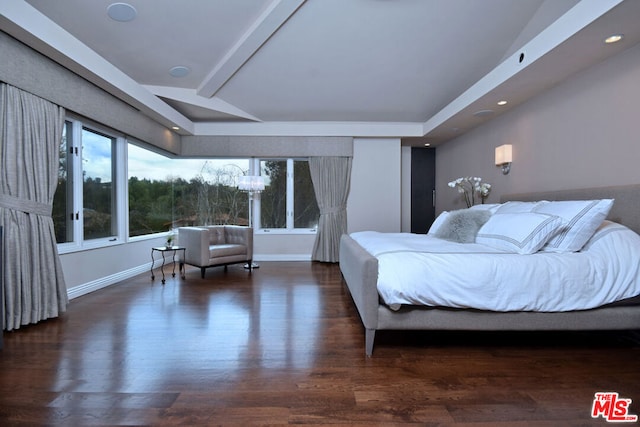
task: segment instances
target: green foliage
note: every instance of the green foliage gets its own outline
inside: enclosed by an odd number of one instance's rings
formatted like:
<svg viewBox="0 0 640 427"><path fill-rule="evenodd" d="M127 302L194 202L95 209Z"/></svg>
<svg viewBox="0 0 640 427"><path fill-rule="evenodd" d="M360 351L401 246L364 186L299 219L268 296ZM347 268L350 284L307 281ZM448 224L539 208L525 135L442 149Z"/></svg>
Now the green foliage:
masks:
<svg viewBox="0 0 640 427"><path fill-rule="evenodd" d="M264 161L262 173L268 177L269 184L261 195L261 226L265 228L286 228L287 160L282 160ZM319 212L309 168L308 161L304 160L294 160L293 165L294 187L293 228L316 228L319 217Z"/></svg>
<svg viewBox="0 0 640 427"><path fill-rule="evenodd" d="M265 228L286 228L286 180L287 164L286 160L274 160L272 161L265 161L262 173L267 177L269 183L261 195L261 226Z"/></svg>
<svg viewBox="0 0 640 427"><path fill-rule="evenodd" d="M86 178L83 184L83 203L84 239L91 239L111 236L117 234L116 225L112 220L113 199L114 199L112 182L102 183L100 178Z"/></svg>
<svg viewBox="0 0 640 427"><path fill-rule="evenodd" d="M129 179L129 221L130 235L134 236L166 231L174 227L190 225L219 224L229 224L248 225L248 201L246 193L241 192L234 186L207 182L200 176L189 181L179 178L171 180L140 180L135 177Z"/></svg>

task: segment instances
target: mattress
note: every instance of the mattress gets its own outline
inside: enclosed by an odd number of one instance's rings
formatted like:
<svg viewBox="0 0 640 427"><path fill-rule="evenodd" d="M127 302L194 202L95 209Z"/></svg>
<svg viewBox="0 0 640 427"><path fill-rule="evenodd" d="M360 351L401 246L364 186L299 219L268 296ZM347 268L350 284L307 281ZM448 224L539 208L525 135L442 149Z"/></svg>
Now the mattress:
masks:
<svg viewBox="0 0 640 427"><path fill-rule="evenodd" d="M351 237L379 261L377 288L382 301L394 310L403 305L419 305L439 307L464 308L504 312L513 311L557 312L589 309L639 296L640 294L640 236L626 227L606 220L598 229L581 251L570 253L554 253L542 252L526 255L505 252L477 243L456 243L428 235L405 233L382 233L370 231L352 233Z"/></svg>

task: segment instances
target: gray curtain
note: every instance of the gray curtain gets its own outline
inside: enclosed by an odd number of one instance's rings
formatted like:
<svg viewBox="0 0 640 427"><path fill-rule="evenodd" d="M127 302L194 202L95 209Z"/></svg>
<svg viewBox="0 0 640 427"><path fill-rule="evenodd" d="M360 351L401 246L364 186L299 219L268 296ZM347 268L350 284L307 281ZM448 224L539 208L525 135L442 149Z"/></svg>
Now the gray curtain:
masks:
<svg viewBox="0 0 640 427"><path fill-rule="evenodd" d="M53 197L56 190L59 166L59 151L65 114L64 109L38 97L8 85L0 83L0 225L4 229L3 291L4 311L3 328L9 330L57 316L66 310L68 300L65 282L57 250L52 214Z"/></svg>
<svg viewBox="0 0 640 427"><path fill-rule="evenodd" d="M353 160L349 157L310 157L309 162L310 172L320 212L319 224L312 254L312 260L326 262L339 262L339 246L341 235L347 232L347 217L346 206L350 187L351 165Z"/></svg>

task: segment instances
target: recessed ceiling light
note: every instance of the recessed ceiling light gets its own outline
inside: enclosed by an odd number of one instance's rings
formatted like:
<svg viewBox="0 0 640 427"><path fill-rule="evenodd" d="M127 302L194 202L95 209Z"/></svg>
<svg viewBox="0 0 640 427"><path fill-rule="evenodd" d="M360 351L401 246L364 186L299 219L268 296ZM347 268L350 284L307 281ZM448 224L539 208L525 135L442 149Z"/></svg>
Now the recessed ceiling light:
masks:
<svg viewBox="0 0 640 427"><path fill-rule="evenodd" d="M425 143L424 146L426 147L430 147L431 144L429 143Z"/></svg>
<svg viewBox="0 0 640 427"><path fill-rule="evenodd" d="M136 9L132 6L126 3L114 3L109 5L107 9L108 16L112 19L119 22L127 22L132 20L136 18L137 14Z"/></svg>
<svg viewBox="0 0 640 427"><path fill-rule="evenodd" d="M505 100L501 100L497 102L497 105L502 106L506 105L508 102Z"/></svg>
<svg viewBox="0 0 640 427"><path fill-rule="evenodd" d="M184 77L189 74L190 70L188 67L184 66L176 66L172 68L171 68L169 72L171 76L176 77Z"/></svg>
<svg viewBox="0 0 640 427"><path fill-rule="evenodd" d="M176 130L180 130L181 129L177 126L172 126L172 129L178 131Z"/></svg>
<svg viewBox="0 0 640 427"><path fill-rule="evenodd" d="M612 35L604 39L604 42L607 44L615 43L623 39L625 35L621 34L614 34L616 35Z"/></svg>

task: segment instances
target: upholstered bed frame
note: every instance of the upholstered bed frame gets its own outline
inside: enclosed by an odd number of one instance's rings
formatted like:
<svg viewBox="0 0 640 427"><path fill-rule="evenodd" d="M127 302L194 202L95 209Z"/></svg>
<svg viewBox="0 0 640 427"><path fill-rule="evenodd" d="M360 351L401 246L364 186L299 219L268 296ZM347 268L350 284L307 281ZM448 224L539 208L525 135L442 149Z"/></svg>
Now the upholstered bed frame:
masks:
<svg viewBox="0 0 640 427"><path fill-rule="evenodd" d="M521 312L491 312L485 311L412 306L404 306L395 312L379 301L377 286L378 263L376 258L371 255L349 236L345 234L341 238L339 259L341 271L365 328L365 351L368 356L372 355L376 330L471 330L504 331L579 330L627 330L640 329L640 305L611 305L594 309L579 311L551 313ZM625 225L640 234L640 185L621 186L508 195L502 197L502 202L512 200L528 201L539 200L574 200L614 198L615 202L608 219Z"/></svg>

